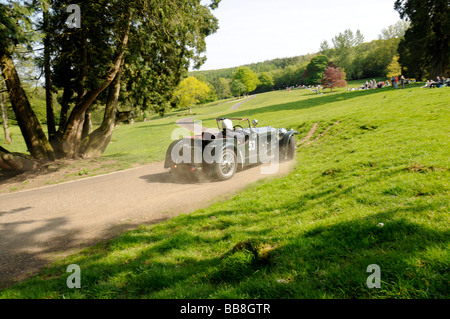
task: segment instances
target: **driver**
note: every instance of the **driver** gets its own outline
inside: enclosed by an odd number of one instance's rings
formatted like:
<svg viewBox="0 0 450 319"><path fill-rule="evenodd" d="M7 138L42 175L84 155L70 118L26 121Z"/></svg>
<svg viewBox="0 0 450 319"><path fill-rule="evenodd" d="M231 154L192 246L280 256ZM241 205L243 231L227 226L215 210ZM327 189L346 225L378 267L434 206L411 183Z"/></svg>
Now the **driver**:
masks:
<svg viewBox="0 0 450 319"><path fill-rule="evenodd" d="M230 130L234 129L233 128L233 124L231 120L229 119L224 119L222 123L222 126L223 130L229 129Z"/></svg>
<svg viewBox="0 0 450 319"><path fill-rule="evenodd" d="M227 131L233 131L233 124L231 120L229 119L224 119L222 122L223 135L225 136L227 135Z"/></svg>

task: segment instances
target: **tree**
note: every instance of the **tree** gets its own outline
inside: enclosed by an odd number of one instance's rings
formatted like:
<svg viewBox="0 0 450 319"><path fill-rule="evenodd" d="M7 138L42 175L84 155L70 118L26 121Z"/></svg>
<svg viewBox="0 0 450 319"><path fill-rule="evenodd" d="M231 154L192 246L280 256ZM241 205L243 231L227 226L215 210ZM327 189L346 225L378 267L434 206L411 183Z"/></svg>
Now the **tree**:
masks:
<svg viewBox="0 0 450 319"><path fill-rule="evenodd" d="M2 122L5 138L5 140L7 144L11 144L13 142L12 141L8 125L8 119L5 101L4 102L4 97L3 92L0 91L0 107L2 118Z"/></svg>
<svg viewBox="0 0 450 319"><path fill-rule="evenodd" d="M380 35L379 34L379 39L388 40L388 39L397 38L402 38L405 34L407 29L410 27L410 22L401 20L397 22L397 23L386 28L383 28Z"/></svg>
<svg viewBox="0 0 450 319"><path fill-rule="evenodd" d="M21 83L13 58L14 51L18 44L23 44L31 50L31 44L33 40L32 22L29 16L32 15L32 8L14 2L8 6L4 4L0 4L0 20L2 27L0 30L0 69L6 85L10 101L22 134L28 149L32 157L38 160L45 161L54 159L54 152L31 106Z"/></svg>
<svg viewBox="0 0 450 319"><path fill-rule="evenodd" d="M212 84L213 84L214 88L219 99L224 99L230 96L231 95L231 91L230 84L231 81L232 80L220 77L214 80Z"/></svg>
<svg viewBox="0 0 450 319"><path fill-rule="evenodd" d="M400 56L394 56L392 60L387 69L388 71L387 76L388 78L392 78L394 76L400 76L402 73L402 68L399 62L398 63L399 57Z"/></svg>
<svg viewBox="0 0 450 319"><path fill-rule="evenodd" d="M333 61L340 67L344 69L349 79L350 78L355 78L359 77L362 73L360 68L357 68L358 64L355 62L360 62L360 58L358 48L359 44L360 45L364 42L364 38L359 29L354 33L349 28L342 33L340 33L333 38L332 41L334 46L333 57Z"/></svg>
<svg viewBox="0 0 450 319"><path fill-rule="evenodd" d="M397 49L400 38L390 38L385 40L380 40L382 39L371 41L373 42L362 44L365 48L363 49L364 53L363 57L361 58L363 71L362 77L365 78L382 77L386 77L388 72L387 68L391 62L394 56L398 55Z"/></svg>
<svg viewBox="0 0 450 319"><path fill-rule="evenodd" d="M394 7L399 13L401 18L410 22L410 27L406 30L404 39L399 43L400 63L406 67L409 73L413 70L418 71L428 69L428 75L433 78L444 74L448 71L450 59L450 18L449 14L450 10L450 6L448 0L423 1L419 0L396 0ZM419 68L415 67L419 64Z"/></svg>
<svg viewBox="0 0 450 319"><path fill-rule="evenodd" d="M306 84L309 85L316 85L321 83L321 79L323 78L323 74L329 62L327 57L324 55L320 55L311 59L310 63L307 66L305 71L304 76L306 79Z"/></svg>
<svg viewBox="0 0 450 319"><path fill-rule="evenodd" d="M320 54L327 56L331 53L330 52L331 49L329 45L328 41L324 40L325 41L321 42L319 49Z"/></svg>
<svg viewBox="0 0 450 319"><path fill-rule="evenodd" d="M204 62L205 38L218 29L217 20L211 12L221 0L211 0L209 6L196 0L168 0L163 3L156 0L121 1L115 0L86 1L81 3L82 17L81 28L70 29L66 24L67 14L65 10L70 0L53 0L22 2L9 0L7 4L0 4L0 68L8 89L9 98L29 151L34 159L45 161L60 157L65 158L92 157L101 155L108 145L115 123L115 116L120 100L145 108L152 107L162 114L172 96L173 90L185 75L191 63L197 68ZM39 42L45 46L41 65L45 70L47 99L51 99L52 93L58 90L63 94L58 99L61 105L58 130L51 119L54 111L48 102L47 113L50 136L46 136L36 117L20 81L13 57L17 52L17 44L27 45L31 51L31 44ZM85 129L89 119L90 110L95 104L104 106L104 117L101 126L91 132ZM36 21L43 21L43 25L32 26ZM36 34L43 40L31 39Z"/></svg>
<svg viewBox="0 0 450 319"><path fill-rule="evenodd" d="M345 73L339 68L337 67L329 66L325 69L321 83L326 88L330 88L331 93L334 87L344 87L347 85Z"/></svg>
<svg viewBox="0 0 450 319"><path fill-rule="evenodd" d="M254 91L259 83L259 80L257 75L247 67L240 67L233 73L232 78L234 80L239 80L246 88L246 89L243 93L247 94L250 92ZM232 91L233 89L233 83L232 85Z"/></svg>
<svg viewBox="0 0 450 319"><path fill-rule="evenodd" d="M231 92L233 95L234 96L240 97L242 95L248 92L248 88L247 87L241 80L237 79L233 79L230 84Z"/></svg>
<svg viewBox="0 0 450 319"><path fill-rule="evenodd" d="M174 93L174 98L177 102L177 106L181 108L189 108L189 113L191 113L191 107L207 97L211 90L209 86L205 83L199 80L195 77L191 76L181 81Z"/></svg>
<svg viewBox="0 0 450 319"><path fill-rule="evenodd" d="M266 92L272 90L274 86L274 80L272 75L271 75L267 72L263 72L258 75L259 84L257 88L257 91L260 92Z"/></svg>

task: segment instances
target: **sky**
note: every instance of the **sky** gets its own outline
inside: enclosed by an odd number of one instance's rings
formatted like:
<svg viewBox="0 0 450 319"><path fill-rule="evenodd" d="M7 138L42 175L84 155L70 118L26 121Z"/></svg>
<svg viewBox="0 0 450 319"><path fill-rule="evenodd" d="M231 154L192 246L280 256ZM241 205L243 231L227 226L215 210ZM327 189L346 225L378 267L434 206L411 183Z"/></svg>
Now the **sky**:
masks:
<svg viewBox="0 0 450 319"><path fill-rule="evenodd" d="M219 19L219 30L206 39L207 49L205 55L207 60L200 70L209 70L232 67L269 60L277 58L291 57L318 52L321 43L325 40L332 46L331 38L350 28L354 33L359 29L364 36L365 43L377 39L382 29L394 24L400 20L399 14L394 9L394 0L248 0L222 0L218 8L212 12ZM210 3L206 0L202 2Z"/></svg>

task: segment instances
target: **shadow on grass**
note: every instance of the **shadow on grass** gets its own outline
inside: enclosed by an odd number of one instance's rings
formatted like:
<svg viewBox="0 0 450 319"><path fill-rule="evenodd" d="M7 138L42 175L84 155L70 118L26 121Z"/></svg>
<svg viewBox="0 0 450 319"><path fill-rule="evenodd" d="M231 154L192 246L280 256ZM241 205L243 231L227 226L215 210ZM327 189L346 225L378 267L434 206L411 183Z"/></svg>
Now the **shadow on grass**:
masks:
<svg viewBox="0 0 450 319"><path fill-rule="evenodd" d="M438 230L411 222L401 217L401 212L386 211L369 218L362 218L333 225L316 227L280 249L276 252L284 265L289 260L302 260L293 267L298 275L293 278L292 286L301 286L294 291L304 291L307 297L308 291L323 291L335 297L346 298L448 298L447 276L450 269L439 255L434 256L430 253L430 249L445 251L449 244L450 232L446 230ZM367 267L372 264L379 265L381 272L381 289L369 289L367 285L367 279L372 272L367 273ZM393 214L398 214L397 218L393 220ZM381 220L385 221L384 225L377 222ZM291 297L306 297L295 295Z"/></svg>
<svg viewBox="0 0 450 319"><path fill-rule="evenodd" d="M392 219L392 211L382 212L369 218L362 218L330 225L313 227L299 236L291 237L280 246L270 251L270 258L261 259L249 249L234 249L239 244L226 229L234 225L230 221L226 226L220 216L230 215L230 211L220 211L191 218L187 216L161 229L140 229L126 233L113 240L86 251L67 261L67 265L45 270L34 284L41 289L46 286L52 294L70 296L73 291L67 288L64 274L69 263L79 263L82 273L82 288L75 292L83 298L203 298L231 296L239 298L246 296L264 298L320 298L325 294L337 298L448 298L447 278L449 269L448 264L436 257L426 255L430 248L444 250L448 247L450 232L416 224L405 219L397 212L398 219ZM369 289L366 284L368 276L367 266L377 264L381 270L381 289ZM222 230L211 237L209 228L202 232L195 233L186 229L186 225L196 220ZM228 241L227 248L208 253L208 248ZM390 220L381 227L377 220ZM259 239L249 232L247 237ZM128 252L139 251L124 258ZM259 235L261 243L266 237ZM286 272L291 274L287 277L282 277ZM20 292L20 287L12 289Z"/></svg>
<svg viewBox="0 0 450 319"><path fill-rule="evenodd" d="M151 130L151 129L164 127L171 126L176 126L176 123L171 121L167 123L161 124L156 124L154 121L150 120L146 122L141 122L140 125L133 127L133 129L144 129Z"/></svg>

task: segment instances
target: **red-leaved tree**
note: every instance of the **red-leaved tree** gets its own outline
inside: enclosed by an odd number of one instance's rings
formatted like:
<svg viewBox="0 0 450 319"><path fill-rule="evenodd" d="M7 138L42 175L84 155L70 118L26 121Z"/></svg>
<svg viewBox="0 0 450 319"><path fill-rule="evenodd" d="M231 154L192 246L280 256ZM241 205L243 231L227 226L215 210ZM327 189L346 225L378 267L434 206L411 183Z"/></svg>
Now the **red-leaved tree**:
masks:
<svg viewBox="0 0 450 319"><path fill-rule="evenodd" d="M330 88L332 93L332 89L336 87L345 87L347 84L345 71L344 73L340 68L331 66L328 66L325 70L321 82L325 89L326 88Z"/></svg>

